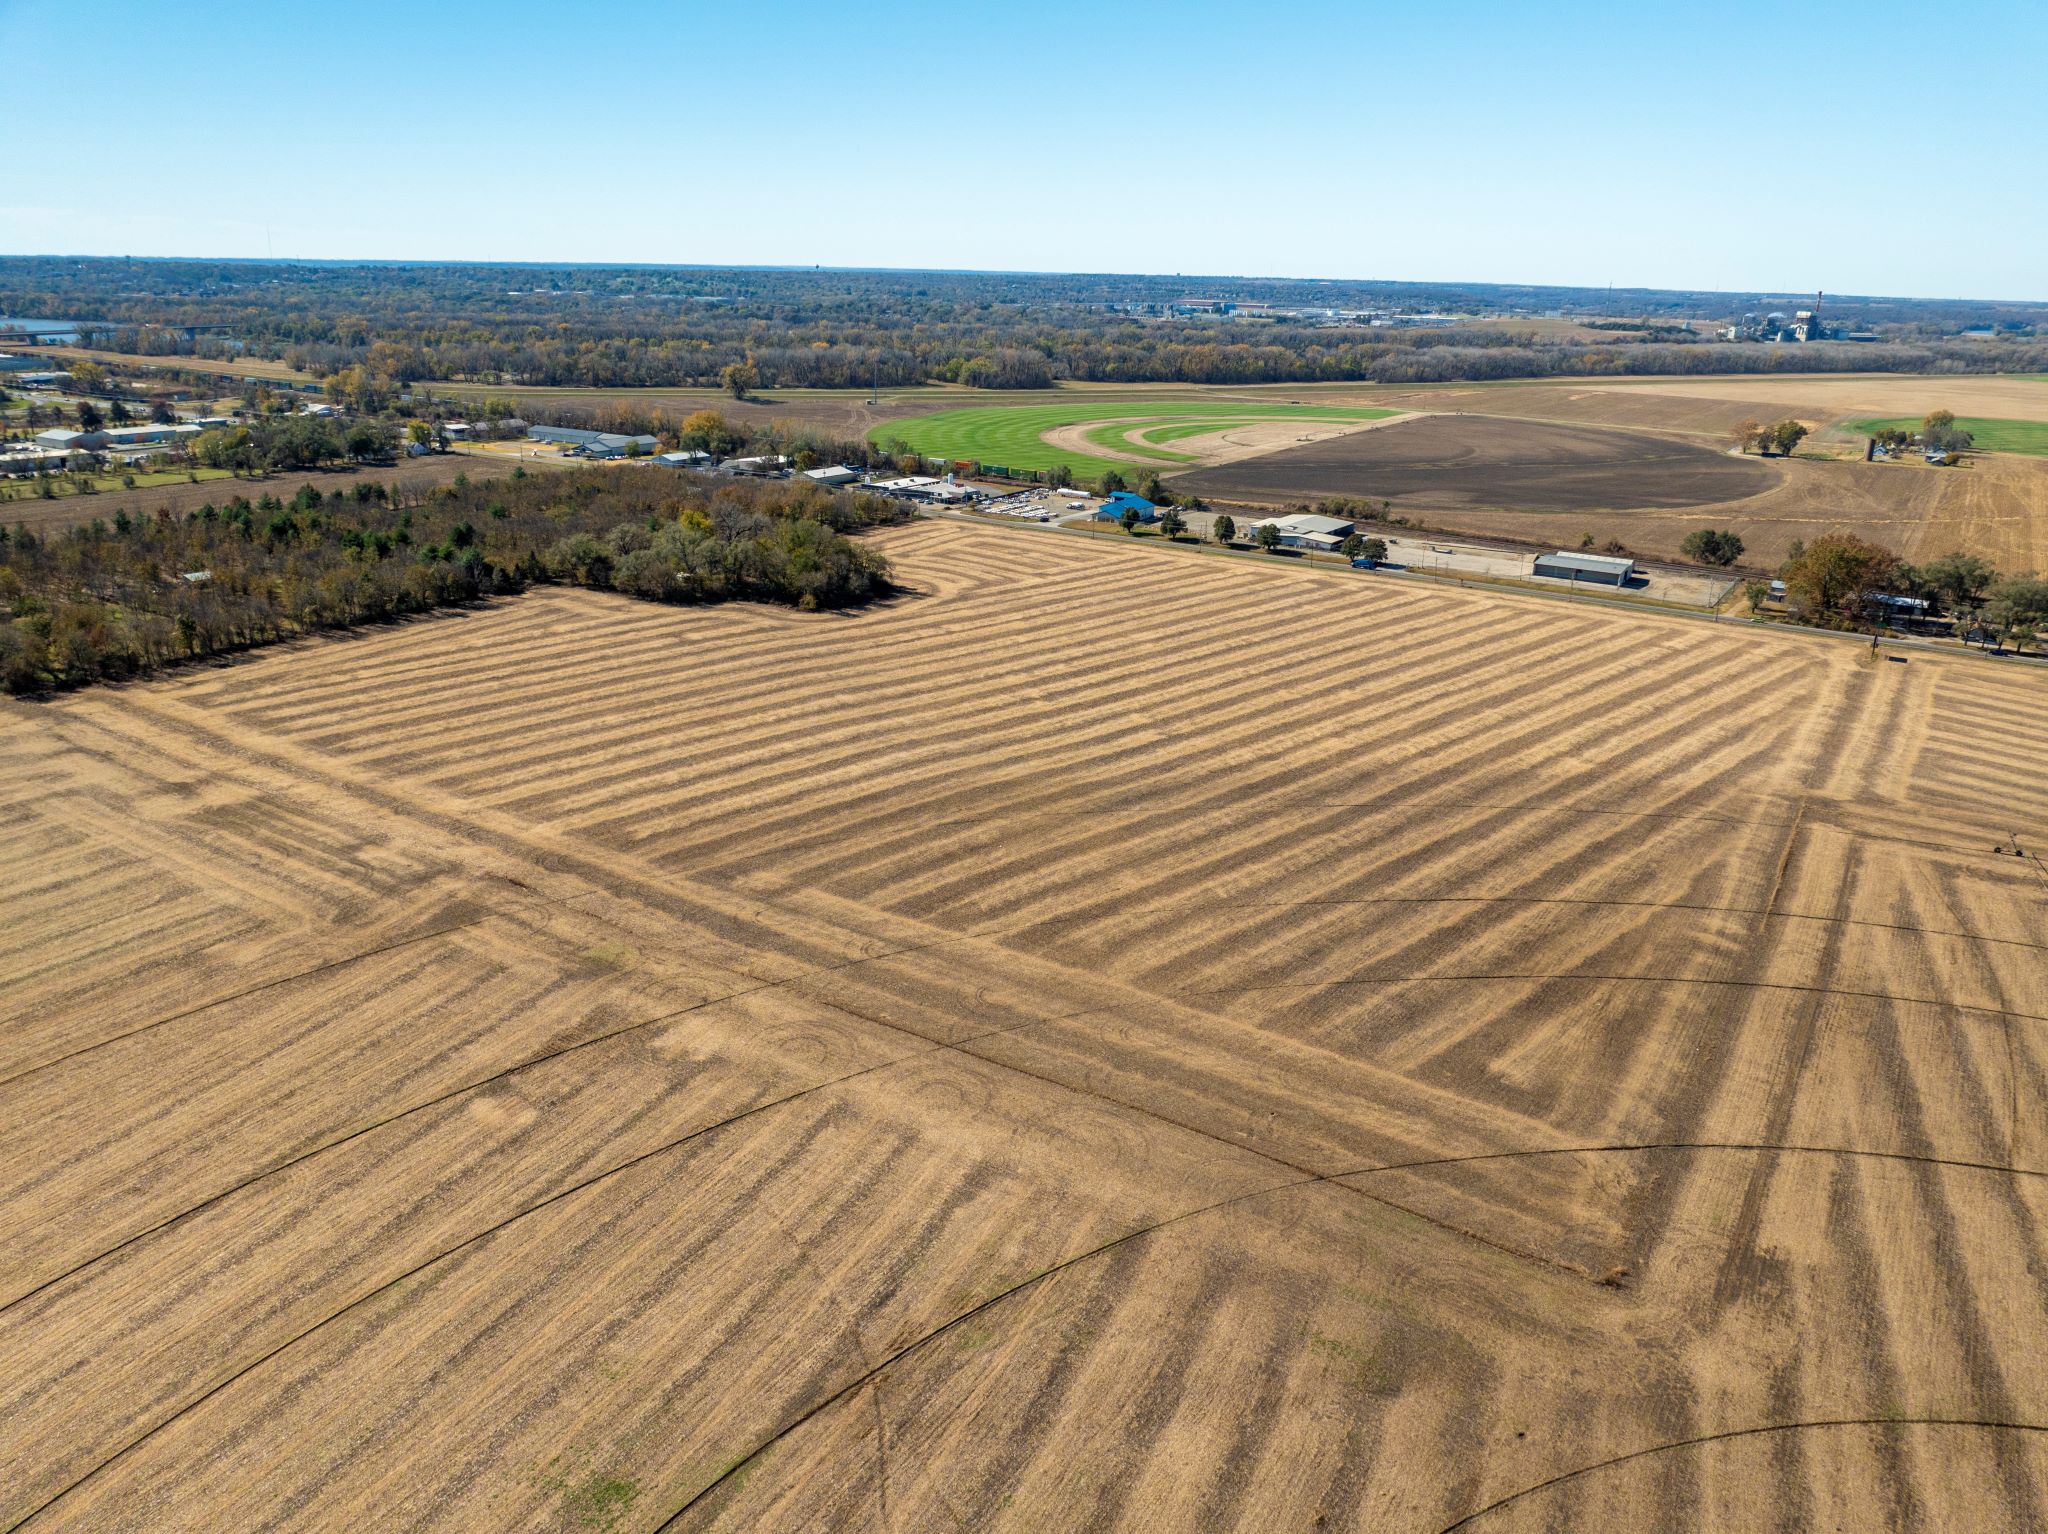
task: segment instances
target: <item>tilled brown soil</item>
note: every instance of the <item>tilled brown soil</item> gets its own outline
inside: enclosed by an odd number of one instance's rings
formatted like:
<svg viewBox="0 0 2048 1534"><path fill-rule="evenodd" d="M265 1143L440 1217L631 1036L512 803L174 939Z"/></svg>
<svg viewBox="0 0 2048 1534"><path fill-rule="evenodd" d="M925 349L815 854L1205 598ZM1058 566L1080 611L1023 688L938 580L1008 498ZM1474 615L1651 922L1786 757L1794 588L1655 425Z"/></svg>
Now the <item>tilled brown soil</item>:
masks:
<svg viewBox="0 0 2048 1534"><path fill-rule="evenodd" d="M2048 830L2048 677L1955 656L1890 663L1817 639L949 522L885 535L913 596L858 616L673 609L560 590L154 682L0 711L0 1529L61 1530L1475 1530L2036 1529L2048 1522L2048 1140L2048 874L2029 856Z"/></svg>
<svg viewBox="0 0 2048 1534"><path fill-rule="evenodd" d="M1487 508L1558 511L1610 508L1672 508L1724 501L1768 491L1778 480L1770 464L1693 441L1641 432L1486 416L1437 415L1173 477L1174 489L1214 499L1272 504L1311 501L1332 496L1390 498L1423 510Z"/></svg>

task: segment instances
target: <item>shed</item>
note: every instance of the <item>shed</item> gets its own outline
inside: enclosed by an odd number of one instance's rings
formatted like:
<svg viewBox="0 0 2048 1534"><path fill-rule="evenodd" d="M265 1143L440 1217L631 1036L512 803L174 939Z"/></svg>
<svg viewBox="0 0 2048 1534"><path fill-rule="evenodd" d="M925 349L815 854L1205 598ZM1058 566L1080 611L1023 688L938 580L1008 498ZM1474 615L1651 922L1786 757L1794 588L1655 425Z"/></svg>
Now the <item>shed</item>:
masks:
<svg viewBox="0 0 2048 1534"><path fill-rule="evenodd" d="M1636 562L1630 557L1559 551L1553 554L1536 556L1532 571L1534 576L1621 587L1638 574Z"/></svg>

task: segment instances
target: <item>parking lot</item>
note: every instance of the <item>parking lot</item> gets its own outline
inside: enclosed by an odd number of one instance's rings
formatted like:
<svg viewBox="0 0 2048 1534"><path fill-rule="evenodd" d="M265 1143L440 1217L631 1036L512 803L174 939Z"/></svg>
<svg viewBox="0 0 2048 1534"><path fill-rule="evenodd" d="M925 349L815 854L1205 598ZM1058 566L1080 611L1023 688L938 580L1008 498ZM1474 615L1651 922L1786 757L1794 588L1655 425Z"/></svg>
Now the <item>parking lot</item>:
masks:
<svg viewBox="0 0 2048 1534"><path fill-rule="evenodd" d="M976 482L971 488L991 493L995 498L983 502L974 508L977 514L1038 523L1051 523L1090 513L1100 504L1096 498L1067 495L1043 488L1003 493L999 487Z"/></svg>

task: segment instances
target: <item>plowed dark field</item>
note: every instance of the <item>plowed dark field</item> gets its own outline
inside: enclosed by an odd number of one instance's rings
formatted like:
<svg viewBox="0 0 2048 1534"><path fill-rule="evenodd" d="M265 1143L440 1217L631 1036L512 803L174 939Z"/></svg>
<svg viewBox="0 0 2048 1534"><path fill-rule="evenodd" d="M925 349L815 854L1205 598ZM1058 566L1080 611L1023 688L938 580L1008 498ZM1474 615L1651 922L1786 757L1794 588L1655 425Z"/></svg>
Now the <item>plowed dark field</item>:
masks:
<svg viewBox="0 0 2048 1534"><path fill-rule="evenodd" d="M885 536L910 598L855 616L666 607L562 589L150 682L0 710L0 1530L89 1534L740 1534L1094 1530L1495 1534L1898 1530L2012 1534L2048 1528L2048 883L2029 850L2048 836L2048 676L1958 655L1873 662L1857 644L947 522Z"/></svg>
<svg viewBox="0 0 2048 1534"><path fill-rule="evenodd" d="M1516 510L1670 509L1731 500L1767 491L1778 482L1774 467L1754 458L1735 458L1718 447L1642 432L1477 416L1430 416L1173 477L1173 489L1222 500L1285 505L1339 495L1390 498L1420 509L1502 508Z"/></svg>

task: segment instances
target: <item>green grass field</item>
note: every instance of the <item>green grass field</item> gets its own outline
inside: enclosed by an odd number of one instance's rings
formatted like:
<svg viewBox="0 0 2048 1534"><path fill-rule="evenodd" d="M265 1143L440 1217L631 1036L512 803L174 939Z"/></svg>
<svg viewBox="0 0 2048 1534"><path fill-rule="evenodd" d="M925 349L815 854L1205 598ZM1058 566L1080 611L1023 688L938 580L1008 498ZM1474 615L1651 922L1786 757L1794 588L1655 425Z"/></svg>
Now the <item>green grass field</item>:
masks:
<svg viewBox="0 0 2048 1534"><path fill-rule="evenodd" d="M115 471L91 474L87 477L97 492L111 492L126 488L144 489L173 484L185 484L195 478L200 481L231 478L229 470L206 468L180 469L149 472L129 472ZM0 483L0 502L41 498L41 481L18 480ZM51 475L47 480L55 496L60 497L84 493L71 475ZM124 478L133 479L132 487L124 484Z"/></svg>
<svg viewBox="0 0 2048 1534"><path fill-rule="evenodd" d="M1098 400L957 409L885 423L868 434L877 445L899 441L927 458L980 462L1016 470L1046 470L1063 463L1079 478L1092 478L1114 468L1128 479L1146 465L1057 448L1043 439L1043 433L1060 427L1093 425L1083 435L1093 445L1154 462L1164 471L1199 461L1192 455L1172 451L1159 444L1243 424L1274 419L1365 421L1386 418L1397 411L1359 407L1249 404L1229 401L1167 400L1127 402ZM1124 433L1144 424L1139 441L1125 440Z"/></svg>
<svg viewBox="0 0 2048 1534"><path fill-rule="evenodd" d="M1975 450L2048 456L2048 423L2029 421L1958 416L1955 423L1958 427L1972 434ZM1922 422L1916 417L1862 419L1846 423L1854 430L1865 435L1892 428L1918 432Z"/></svg>

